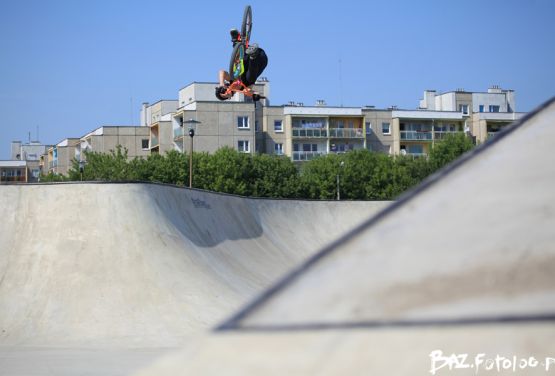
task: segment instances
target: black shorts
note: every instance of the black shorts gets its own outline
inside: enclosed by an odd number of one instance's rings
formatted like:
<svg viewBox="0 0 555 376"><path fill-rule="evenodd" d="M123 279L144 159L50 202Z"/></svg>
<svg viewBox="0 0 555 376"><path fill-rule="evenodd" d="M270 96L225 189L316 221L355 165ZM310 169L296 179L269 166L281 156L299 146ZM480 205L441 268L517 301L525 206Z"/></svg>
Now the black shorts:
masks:
<svg viewBox="0 0 555 376"><path fill-rule="evenodd" d="M256 57L253 58L246 54L244 62L245 66L245 73L241 76L241 80L246 86L250 86L254 84L258 78L262 73L267 65L268 61L267 55L263 49L259 48L257 52Z"/></svg>

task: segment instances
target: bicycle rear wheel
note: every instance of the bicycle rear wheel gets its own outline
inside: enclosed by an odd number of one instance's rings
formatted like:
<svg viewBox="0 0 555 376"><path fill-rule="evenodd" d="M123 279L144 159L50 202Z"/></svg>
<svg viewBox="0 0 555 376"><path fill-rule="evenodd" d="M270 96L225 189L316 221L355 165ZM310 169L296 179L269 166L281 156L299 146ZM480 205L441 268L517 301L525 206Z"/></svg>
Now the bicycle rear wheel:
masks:
<svg viewBox="0 0 555 376"><path fill-rule="evenodd" d="M245 8L242 22L241 33L241 37L247 48L250 40L250 36L252 28L252 10L250 5L247 5Z"/></svg>
<svg viewBox="0 0 555 376"><path fill-rule="evenodd" d="M231 78L231 82L239 79L244 72L244 64L243 60L244 58L245 48L243 43L237 43L233 49L231 56L229 68L229 74Z"/></svg>

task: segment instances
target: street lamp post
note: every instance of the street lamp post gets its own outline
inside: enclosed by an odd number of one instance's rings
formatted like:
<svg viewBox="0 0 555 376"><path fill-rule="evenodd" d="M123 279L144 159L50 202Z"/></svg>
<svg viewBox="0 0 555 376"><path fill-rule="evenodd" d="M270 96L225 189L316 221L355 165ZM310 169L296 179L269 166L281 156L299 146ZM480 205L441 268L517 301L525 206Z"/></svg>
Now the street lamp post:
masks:
<svg viewBox="0 0 555 376"><path fill-rule="evenodd" d="M84 169L86 162L85 160L80 160L79 163L79 168L81 181L83 181Z"/></svg>
<svg viewBox="0 0 555 376"><path fill-rule="evenodd" d="M340 164L340 169L338 170L337 177L337 199L339 202L340 198L340 174L341 170L344 166L344 161L341 161Z"/></svg>
<svg viewBox="0 0 555 376"><path fill-rule="evenodd" d="M188 132L190 137L189 170L189 188L192 188L193 174L193 139L195 135L196 126L202 122L193 119L189 119L189 120L183 122L183 124L187 124L188 126Z"/></svg>

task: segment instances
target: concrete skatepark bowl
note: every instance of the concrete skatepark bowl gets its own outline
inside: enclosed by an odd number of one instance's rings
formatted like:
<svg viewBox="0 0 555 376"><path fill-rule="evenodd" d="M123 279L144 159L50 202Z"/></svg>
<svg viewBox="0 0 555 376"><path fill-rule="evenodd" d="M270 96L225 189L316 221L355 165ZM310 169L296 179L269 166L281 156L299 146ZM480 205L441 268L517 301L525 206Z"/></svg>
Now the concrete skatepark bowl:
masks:
<svg viewBox="0 0 555 376"><path fill-rule="evenodd" d="M487 143L482 145L433 176L380 212L311 257L212 331L181 351L166 357L136 375L143 376L184 374L283 375L472 375L480 374L519 375L545 375L555 373L555 156L552 145L555 134L555 97Z"/></svg>
<svg viewBox="0 0 555 376"><path fill-rule="evenodd" d="M129 374L171 348L186 347L191 337L217 324L293 267L336 238L386 206L388 202L332 202L252 199L154 184L121 184L80 183L70 184L0 186L0 205L2 212L0 233L0 374L68 374Z"/></svg>
<svg viewBox="0 0 555 376"><path fill-rule="evenodd" d="M555 160L551 145L555 135L555 98L435 175L393 203L296 202L247 199L152 185L82 185L1 187L3 215L0 233L0 363L5 374L123 374L137 370L136 376L196 374L209 375L447 375L506 374L543 375L555 372ZM209 327L238 306L242 307L210 331L200 333L195 329ZM182 349L145 365L177 345Z"/></svg>

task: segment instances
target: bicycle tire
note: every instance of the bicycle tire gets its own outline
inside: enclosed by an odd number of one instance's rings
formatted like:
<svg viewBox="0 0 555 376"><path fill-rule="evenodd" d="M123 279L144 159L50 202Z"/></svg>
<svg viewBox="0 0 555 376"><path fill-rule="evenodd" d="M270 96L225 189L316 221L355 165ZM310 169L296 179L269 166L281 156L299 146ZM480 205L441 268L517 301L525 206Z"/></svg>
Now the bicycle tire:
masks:
<svg viewBox="0 0 555 376"><path fill-rule="evenodd" d="M240 78L244 71L244 66L242 60L244 58L245 48L243 43L237 43L233 49L231 56L229 68L229 74L232 82Z"/></svg>
<svg viewBox="0 0 555 376"><path fill-rule="evenodd" d="M246 5L243 16L241 31L241 38L247 48L249 46L250 36L252 28L252 10L250 5Z"/></svg>

